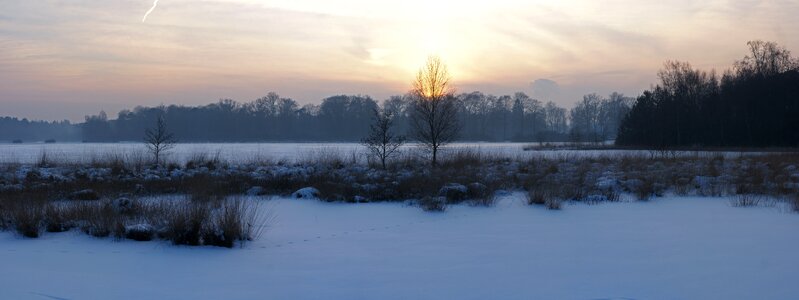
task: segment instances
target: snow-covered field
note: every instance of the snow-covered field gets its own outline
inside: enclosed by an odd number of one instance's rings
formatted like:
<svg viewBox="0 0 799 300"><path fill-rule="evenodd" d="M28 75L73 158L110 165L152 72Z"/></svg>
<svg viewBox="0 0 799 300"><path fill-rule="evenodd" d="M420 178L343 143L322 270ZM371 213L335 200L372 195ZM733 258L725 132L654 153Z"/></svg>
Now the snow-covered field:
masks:
<svg viewBox="0 0 799 300"><path fill-rule="evenodd" d="M109 239L94 239L78 233L47 234L36 240L23 239L6 232L0 234L0 299L799 299L799 216L779 206L736 208L725 198L660 198L647 202L604 203L599 205L566 204L562 211L548 211L541 207L524 205L520 194L512 194L492 208L453 206L445 213L428 213L401 203L348 204L286 199L264 200L276 219L260 239L242 249L176 247L162 242L116 242Z"/></svg>
<svg viewBox="0 0 799 300"><path fill-rule="evenodd" d="M168 159L182 163L197 154L206 154L212 156L219 153L221 159L234 163L245 163L261 160L285 160L292 161L316 158L327 155L336 155L343 158L355 157L363 160L366 149L360 144L356 143L181 143L168 153ZM126 159L149 158L144 143L60 143L48 144L40 143L14 144L0 143L0 163L36 163L44 152L49 159L58 162L88 163L94 160L102 160L112 156L121 157ZM445 148L443 155L450 151L461 149L466 149L486 154L513 158L520 157L543 157L547 158L633 155L650 156L655 152L643 150L552 150L524 151L524 147L531 143L453 143ZM681 151L673 154L680 155L695 155L699 154L716 155L716 152ZM405 153L418 152L418 147L412 143L402 147ZM742 154L738 152L725 152L726 157L734 157ZM757 153L745 153L748 155Z"/></svg>

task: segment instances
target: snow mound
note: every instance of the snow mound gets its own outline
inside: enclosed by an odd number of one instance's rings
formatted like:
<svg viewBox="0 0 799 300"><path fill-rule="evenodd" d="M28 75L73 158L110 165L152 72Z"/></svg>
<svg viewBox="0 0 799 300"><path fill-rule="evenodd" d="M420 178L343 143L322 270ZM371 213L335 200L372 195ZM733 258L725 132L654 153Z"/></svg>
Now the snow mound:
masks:
<svg viewBox="0 0 799 300"><path fill-rule="evenodd" d="M318 199L320 195L320 193L317 188L310 187L306 187L298 190L293 193L292 194L292 198L301 199Z"/></svg>
<svg viewBox="0 0 799 300"><path fill-rule="evenodd" d="M447 202L454 203L462 201L466 199L467 194L468 190L466 186L456 183L448 183L439 190L438 196L446 198Z"/></svg>

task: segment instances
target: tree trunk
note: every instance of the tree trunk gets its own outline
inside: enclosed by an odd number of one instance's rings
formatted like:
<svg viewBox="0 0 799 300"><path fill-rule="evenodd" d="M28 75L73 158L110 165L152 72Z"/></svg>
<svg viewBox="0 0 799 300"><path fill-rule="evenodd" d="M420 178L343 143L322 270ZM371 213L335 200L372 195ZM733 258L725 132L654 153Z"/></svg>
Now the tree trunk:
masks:
<svg viewBox="0 0 799 300"><path fill-rule="evenodd" d="M434 146L433 149L432 165L435 166L437 165L437 158L438 146Z"/></svg>

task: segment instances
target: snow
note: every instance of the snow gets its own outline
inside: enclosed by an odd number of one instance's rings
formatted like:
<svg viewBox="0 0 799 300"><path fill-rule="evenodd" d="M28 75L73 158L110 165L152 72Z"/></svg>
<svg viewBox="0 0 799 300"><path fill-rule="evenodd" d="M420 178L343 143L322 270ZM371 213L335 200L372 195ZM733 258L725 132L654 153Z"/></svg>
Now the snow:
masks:
<svg viewBox="0 0 799 300"><path fill-rule="evenodd" d="M593 205L569 203L560 211L550 211L538 206L525 206L520 193L512 193L492 208L453 205L444 213L427 213L403 203L346 204L294 199L264 200L276 218L262 238L242 248L178 247L162 242L133 242L91 238L76 232L45 235L37 240L22 239L9 233L0 233L0 299L798 299L799 285L795 284L799 271L798 215L779 207L732 208L727 198L660 198L646 202L624 202Z"/></svg>
<svg viewBox="0 0 799 300"><path fill-rule="evenodd" d="M320 193L316 188L310 187L306 187L298 190L291 194L292 198L295 198L300 199L298 198L307 199L318 199Z"/></svg>
<svg viewBox="0 0 799 300"><path fill-rule="evenodd" d="M263 160L280 161L292 161L334 157L347 160L352 157L363 158L366 151L362 144L356 143L181 143L166 154L168 160L184 163L193 156L199 154L207 154L213 158L217 152L222 160L234 163L246 163ZM129 161L146 160L149 156L143 143L126 142L128 143L61 143L43 144L39 143L17 144L0 143L0 163L17 163L30 164L37 163L42 154L46 152L48 160L59 162L84 163L111 158L122 158ZM532 143L514 143L464 142L447 145L442 151L444 156L448 150L466 149L484 154L503 156L512 158L521 157L566 158L629 155L648 157L658 153L651 151L627 150L548 150L526 151L522 149ZM714 155L723 154L728 157L736 157L742 155L757 155L758 153L677 151L673 155ZM406 153L418 150L417 145L407 144L401 148Z"/></svg>

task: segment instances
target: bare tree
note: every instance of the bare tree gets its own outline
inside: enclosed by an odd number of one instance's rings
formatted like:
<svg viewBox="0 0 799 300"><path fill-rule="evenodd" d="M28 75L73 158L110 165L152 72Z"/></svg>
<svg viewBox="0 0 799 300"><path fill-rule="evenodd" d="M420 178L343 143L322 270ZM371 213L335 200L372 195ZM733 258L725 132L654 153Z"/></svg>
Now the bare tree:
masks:
<svg viewBox="0 0 799 300"><path fill-rule="evenodd" d="M394 114L391 110L383 109L384 110L374 109L374 120L370 127L370 131L367 137L361 141L367 148L372 156L379 159L383 169L386 169L386 163L389 158L399 153L399 149L404 143L406 139L402 136L398 136L392 131Z"/></svg>
<svg viewBox="0 0 799 300"><path fill-rule="evenodd" d="M167 127L165 122L163 116L158 116L155 128L145 130L145 143L150 153L154 156L155 164L160 165L162 155L166 152L175 147L176 139L173 134L167 131Z"/></svg>
<svg viewBox="0 0 799 300"><path fill-rule="evenodd" d="M412 117L413 136L432 153L432 165L436 166L438 151L442 146L455 140L459 134L460 128L457 118L457 109L454 95L454 91L450 85L450 76L446 66L439 57L431 56L419 71L413 84L412 93L415 99Z"/></svg>
<svg viewBox="0 0 799 300"><path fill-rule="evenodd" d="M767 42L756 40L747 42L750 52L744 59L736 62L735 65L739 75L750 76L757 75L770 76L782 73L791 70L799 69L799 60L793 59L789 50L773 42Z"/></svg>

